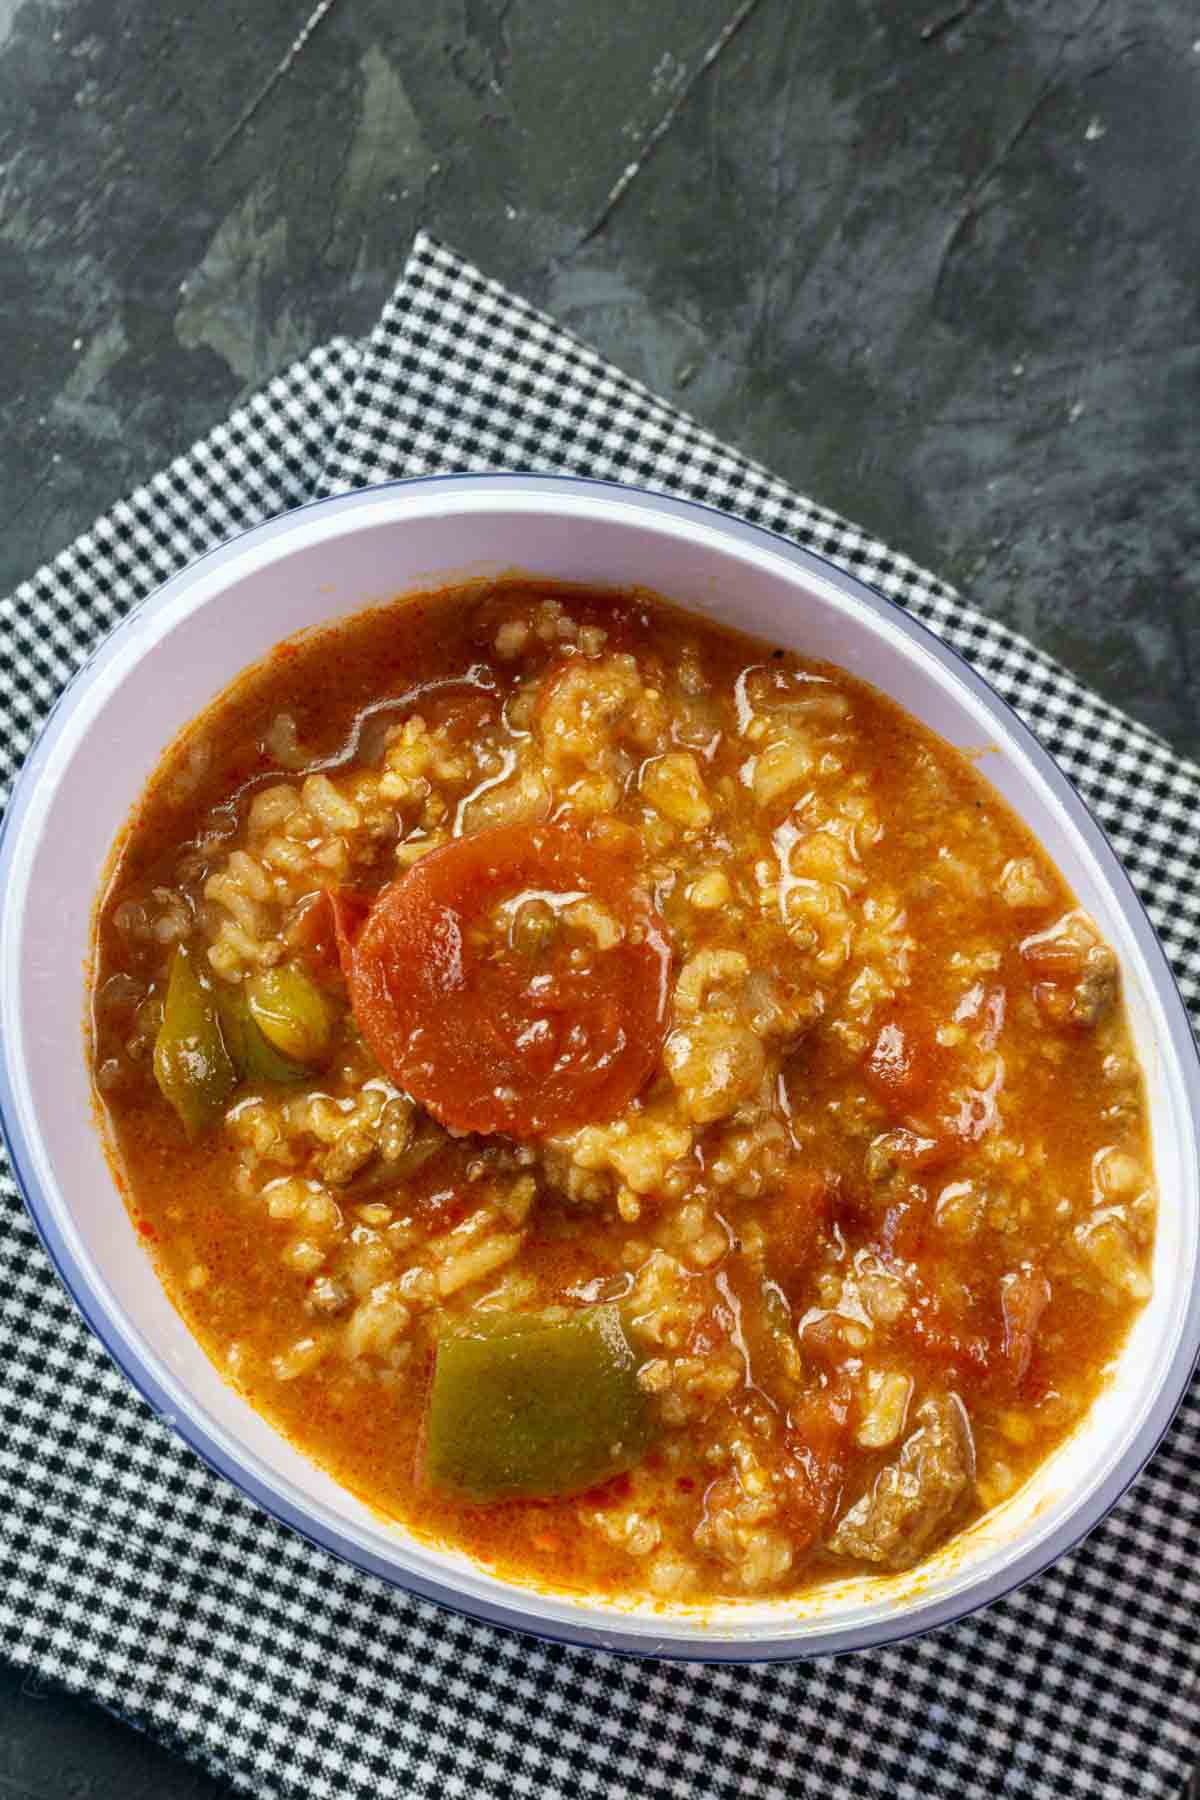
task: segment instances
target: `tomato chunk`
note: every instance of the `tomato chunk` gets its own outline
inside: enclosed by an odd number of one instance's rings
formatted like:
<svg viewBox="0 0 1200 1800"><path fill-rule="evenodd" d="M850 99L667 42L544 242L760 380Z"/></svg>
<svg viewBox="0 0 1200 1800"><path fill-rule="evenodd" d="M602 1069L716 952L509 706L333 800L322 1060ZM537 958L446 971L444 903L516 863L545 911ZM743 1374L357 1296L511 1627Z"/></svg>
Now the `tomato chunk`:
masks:
<svg viewBox="0 0 1200 1800"><path fill-rule="evenodd" d="M835 1380L824 1393L798 1397L788 1412L780 1486L781 1510L796 1549L807 1548L825 1533L838 1511L850 1448L850 1416L846 1397Z"/></svg>
<svg viewBox="0 0 1200 1800"><path fill-rule="evenodd" d="M768 1234L766 1264L769 1275L789 1300L799 1296L827 1230L838 1183L817 1169L794 1168L787 1176L778 1192L767 1199L765 1206Z"/></svg>
<svg viewBox="0 0 1200 1800"><path fill-rule="evenodd" d="M1003 1348L1014 1390L1020 1390L1029 1372L1037 1342L1037 1335L1042 1316L1051 1301L1051 1286L1044 1272L1027 1263L1018 1270L1001 1277L1001 1311L1003 1323Z"/></svg>
<svg viewBox="0 0 1200 1800"><path fill-rule="evenodd" d="M864 1064L866 1077L878 1095L895 1114L904 1114L925 1099L931 1088L935 1071L930 1051L921 1036L896 1019L881 1027Z"/></svg>
<svg viewBox="0 0 1200 1800"><path fill-rule="evenodd" d="M302 955L312 970L320 975L335 971L345 963L354 938L370 910L371 900L347 889L322 889L305 902L285 934L290 947Z"/></svg>
<svg viewBox="0 0 1200 1800"><path fill-rule="evenodd" d="M345 969L356 937L369 914L371 902L357 894L345 889L332 889L325 892L332 921L337 957Z"/></svg>
<svg viewBox="0 0 1200 1800"><path fill-rule="evenodd" d="M381 894L354 940L339 932L351 1003L359 1028L387 1074L452 1129L529 1138L614 1116L641 1089L659 1058L666 1027L670 956L657 912L637 891L633 858L618 841L587 834L572 825L501 826L434 849Z"/></svg>

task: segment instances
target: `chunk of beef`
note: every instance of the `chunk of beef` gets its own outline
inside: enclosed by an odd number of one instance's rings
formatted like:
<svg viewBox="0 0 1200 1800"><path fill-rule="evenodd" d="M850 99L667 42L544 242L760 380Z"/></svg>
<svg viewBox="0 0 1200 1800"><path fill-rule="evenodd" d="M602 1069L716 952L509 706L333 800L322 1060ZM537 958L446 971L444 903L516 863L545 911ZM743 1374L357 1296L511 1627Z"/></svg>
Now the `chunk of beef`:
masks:
<svg viewBox="0 0 1200 1800"><path fill-rule="evenodd" d="M1102 940L1090 916L1078 909L1063 916L1050 927L1022 941L1020 954L1034 977L1034 998L1050 1023L1089 1029L1098 1024L1116 1002L1119 986L1118 962L1112 948Z"/></svg>
<svg viewBox="0 0 1200 1800"><path fill-rule="evenodd" d="M956 1394L941 1394L928 1398L917 1411L915 1425L896 1458L879 1473L871 1487L842 1517L827 1544L832 1552L897 1570L912 1566L946 1533L974 1478L974 1446L966 1411Z"/></svg>
<svg viewBox="0 0 1200 1800"><path fill-rule="evenodd" d="M1089 1027L1096 1025L1115 1003L1118 989L1118 968L1115 954L1107 944L1097 942L1088 952L1085 966L1076 984L1069 1003L1069 1015L1073 1023Z"/></svg>

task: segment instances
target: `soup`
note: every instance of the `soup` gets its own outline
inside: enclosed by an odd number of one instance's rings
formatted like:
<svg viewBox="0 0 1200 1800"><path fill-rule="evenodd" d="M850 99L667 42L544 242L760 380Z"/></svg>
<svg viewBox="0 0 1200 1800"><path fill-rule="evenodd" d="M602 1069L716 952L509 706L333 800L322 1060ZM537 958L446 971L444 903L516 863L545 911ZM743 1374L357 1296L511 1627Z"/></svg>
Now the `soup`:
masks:
<svg viewBox="0 0 1200 1800"><path fill-rule="evenodd" d="M1041 849L966 757L844 671L728 632L640 591L598 592L514 579L402 600L284 644L230 688L172 744L115 848L96 916L90 1044L103 1129L128 1208L173 1301L225 1376L292 1441L376 1511L519 1582L673 1602L798 1593L835 1575L912 1568L1017 1488L1087 1412L1149 1288L1155 1205L1144 1097L1112 952Z"/></svg>

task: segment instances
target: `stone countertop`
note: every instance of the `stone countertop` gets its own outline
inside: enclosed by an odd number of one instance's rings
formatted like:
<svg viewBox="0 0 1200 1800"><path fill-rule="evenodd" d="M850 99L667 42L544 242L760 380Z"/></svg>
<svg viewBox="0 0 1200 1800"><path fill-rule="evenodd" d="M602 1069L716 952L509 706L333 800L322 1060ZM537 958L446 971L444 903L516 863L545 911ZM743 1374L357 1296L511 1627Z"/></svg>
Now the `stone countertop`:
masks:
<svg viewBox="0 0 1200 1800"><path fill-rule="evenodd" d="M604 228L584 242L613 184L736 8L727 0L337 0L247 123L237 122L298 35L308 0L0 0L0 509L2 593L287 361L329 335L368 329L423 224L779 474L957 583L981 608L1017 627L1188 753L1200 755L1200 205L1200 14L1188 0L764 0L693 89ZM179 1798L219 1791L103 1714L0 1676L0 1795Z"/></svg>

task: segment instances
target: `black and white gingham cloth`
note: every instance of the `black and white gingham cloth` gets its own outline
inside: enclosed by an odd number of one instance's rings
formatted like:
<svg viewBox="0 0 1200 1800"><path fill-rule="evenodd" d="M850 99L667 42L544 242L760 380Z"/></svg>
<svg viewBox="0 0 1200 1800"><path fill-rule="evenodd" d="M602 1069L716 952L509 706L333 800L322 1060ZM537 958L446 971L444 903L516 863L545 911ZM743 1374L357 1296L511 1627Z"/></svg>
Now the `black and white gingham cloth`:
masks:
<svg viewBox="0 0 1200 1800"><path fill-rule="evenodd" d="M82 1325L47 1264L10 1180L0 1174L0 1654L105 1703L256 1795L353 1800L661 1795L718 1800L885 1795L888 1800L1176 1796L1200 1744L1200 1397L1193 1395L1145 1475L1082 1549L1007 1601L918 1643L817 1664L744 1669L659 1665L552 1647L464 1622L341 1565L265 1517L197 1460L141 1403ZM447 249L423 236L376 330L363 345L338 340L290 369L0 604L0 788L3 794L54 697L106 630L172 573L231 534L309 498L388 478L450 470L528 469L617 478L709 502L788 535L872 583L964 652L1025 716L1101 818L1147 902L1194 1012L1200 1017L1200 773L1021 640L970 610L936 579L731 451Z"/></svg>

